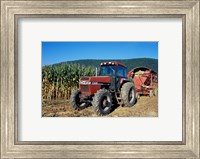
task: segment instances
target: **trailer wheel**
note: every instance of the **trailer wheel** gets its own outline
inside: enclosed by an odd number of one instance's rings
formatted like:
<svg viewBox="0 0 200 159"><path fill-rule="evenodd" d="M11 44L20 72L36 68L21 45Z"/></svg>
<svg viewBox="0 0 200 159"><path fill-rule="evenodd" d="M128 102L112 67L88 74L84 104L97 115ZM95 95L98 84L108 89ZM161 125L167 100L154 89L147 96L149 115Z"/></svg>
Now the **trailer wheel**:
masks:
<svg viewBox="0 0 200 159"><path fill-rule="evenodd" d="M140 99L140 95L141 94L137 93L136 94L137 99Z"/></svg>
<svg viewBox="0 0 200 159"><path fill-rule="evenodd" d="M70 105L76 110L81 110L87 107L87 103L81 102L80 99L79 95L81 94L80 90L76 90L73 92L72 93L70 97Z"/></svg>
<svg viewBox="0 0 200 159"><path fill-rule="evenodd" d="M155 88L153 94L154 92L154 96L158 96L158 90L159 89Z"/></svg>
<svg viewBox="0 0 200 159"><path fill-rule="evenodd" d="M92 103L94 110L95 111L97 115L102 115L102 116L110 113L112 105L112 98L110 93L105 89L100 89L100 91L99 89L95 95L94 95Z"/></svg>
<svg viewBox="0 0 200 159"><path fill-rule="evenodd" d="M121 89L121 93L124 104L124 105L129 107L133 106L136 102L137 97L136 96L136 92L134 84L131 82L126 82L128 83L124 83Z"/></svg>
<svg viewBox="0 0 200 159"><path fill-rule="evenodd" d="M153 97L154 94L152 89L151 91L150 89L149 93L149 97Z"/></svg>

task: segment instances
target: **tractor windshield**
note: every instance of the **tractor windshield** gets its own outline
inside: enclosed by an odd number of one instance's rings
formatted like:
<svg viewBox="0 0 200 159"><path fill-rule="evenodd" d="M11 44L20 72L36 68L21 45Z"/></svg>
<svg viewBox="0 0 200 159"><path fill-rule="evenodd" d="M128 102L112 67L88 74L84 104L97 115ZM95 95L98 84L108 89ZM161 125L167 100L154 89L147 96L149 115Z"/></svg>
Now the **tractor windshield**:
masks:
<svg viewBox="0 0 200 159"><path fill-rule="evenodd" d="M117 69L117 76L120 77L127 77L127 71L126 67L118 66Z"/></svg>
<svg viewBox="0 0 200 159"><path fill-rule="evenodd" d="M102 76L114 76L115 74L115 72L116 66L104 65L106 66L101 66L100 73L99 75Z"/></svg>

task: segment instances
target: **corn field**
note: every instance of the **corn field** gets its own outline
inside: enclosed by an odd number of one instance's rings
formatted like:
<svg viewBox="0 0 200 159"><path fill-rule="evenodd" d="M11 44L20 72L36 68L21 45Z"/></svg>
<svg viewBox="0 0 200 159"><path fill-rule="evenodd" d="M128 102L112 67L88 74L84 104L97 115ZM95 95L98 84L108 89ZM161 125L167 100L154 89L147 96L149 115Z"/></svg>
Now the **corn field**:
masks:
<svg viewBox="0 0 200 159"><path fill-rule="evenodd" d="M91 76L95 75L95 68L90 66L86 67L82 65L78 64L65 64L61 65L55 65L43 66L42 69L42 94L43 102L48 101L55 99L69 99L71 92L79 87L79 80L80 76Z"/></svg>

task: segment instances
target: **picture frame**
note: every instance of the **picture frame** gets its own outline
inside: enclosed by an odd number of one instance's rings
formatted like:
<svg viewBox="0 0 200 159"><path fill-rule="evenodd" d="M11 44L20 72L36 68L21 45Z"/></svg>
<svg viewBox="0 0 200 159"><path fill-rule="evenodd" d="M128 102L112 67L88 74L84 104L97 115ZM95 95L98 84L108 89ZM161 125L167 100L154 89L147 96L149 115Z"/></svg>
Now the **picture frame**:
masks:
<svg viewBox="0 0 200 159"><path fill-rule="evenodd" d="M1 0L1 83L0 87L1 91L1 158L199 158L200 149L199 144L200 139L199 136L199 6L199 0L189 1L184 1L180 0L176 1L167 0L161 1L77 1L23 1L13 0L7 1ZM40 141L36 142L28 141L18 141L18 129L17 110L18 98L17 89L18 91L17 70L18 63L17 52L18 48L17 41L17 22L20 17L34 18L35 17L49 18L54 17L91 17L95 18L118 17L122 18L131 17L135 17L142 18L146 17L159 18L165 17L172 18L177 17L182 18L183 24L183 79L183 138L182 142L169 142L165 141L159 142L153 141L149 142L145 141L129 142L130 141L110 142L101 141L95 142L86 141L68 142L62 141L56 142Z"/></svg>

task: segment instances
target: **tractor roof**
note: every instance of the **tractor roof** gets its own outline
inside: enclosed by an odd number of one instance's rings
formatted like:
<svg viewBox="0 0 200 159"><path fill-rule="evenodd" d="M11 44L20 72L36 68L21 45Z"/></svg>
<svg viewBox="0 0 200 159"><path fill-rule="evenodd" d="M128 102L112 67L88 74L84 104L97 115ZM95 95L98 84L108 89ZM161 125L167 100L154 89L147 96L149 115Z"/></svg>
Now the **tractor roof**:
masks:
<svg viewBox="0 0 200 159"><path fill-rule="evenodd" d="M106 62L101 62L100 66L101 64L101 66L106 65L114 65L118 66L119 65L125 67L127 67L125 65L119 62L115 61L110 61Z"/></svg>

